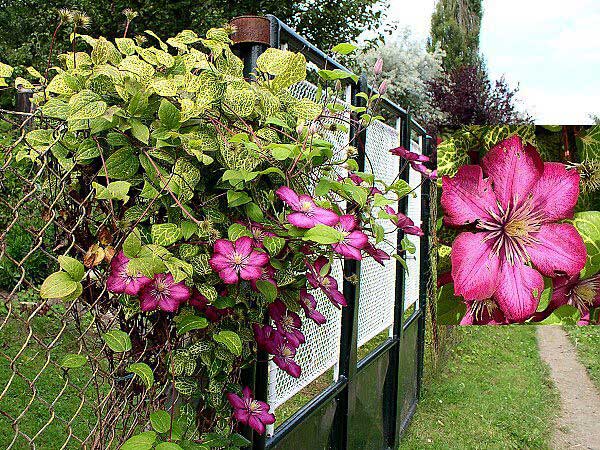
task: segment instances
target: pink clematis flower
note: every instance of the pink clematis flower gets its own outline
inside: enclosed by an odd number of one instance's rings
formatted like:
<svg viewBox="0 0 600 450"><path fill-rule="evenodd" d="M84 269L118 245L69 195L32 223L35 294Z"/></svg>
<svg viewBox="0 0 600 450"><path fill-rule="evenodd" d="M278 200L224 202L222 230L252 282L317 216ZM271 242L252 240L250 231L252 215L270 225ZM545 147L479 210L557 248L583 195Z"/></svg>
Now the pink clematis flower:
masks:
<svg viewBox="0 0 600 450"><path fill-rule="evenodd" d="M583 268L586 258L586 249L582 239L573 225L556 221L571 217L579 192L579 174L574 170L567 170L564 164L543 162L535 148L529 145L524 146L520 138L515 136L505 140L493 147L483 159L482 167L471 165L461 167L454 178L443 177L441 203L445 211L444 220L447 225L458 227L474 224L479 232L462 232L453 243L451 256L455 295L461 295L467 301L494 298L509 322L521 322L531 317L536 311L544 286L542 276L554 277L561 273L574 276Z"/></svg>
<svg viewBox="0 0 600 450"><path fill-rule="evenodd" d="M362 260L361 250L368 244L368 238L365 233L357 229L357 218L353 215L343 215L339 217L339 223L334 227L344 235L343 241L338 243L332 244L332 249L337 253L347 258L358 260Z"/></svg>
<svg viewBox="0 0 600 450"><path fill-rule="evenodd" d="M270 304L268 308L270 318L271 318L276 325L279 333L289 341L291 345L297 348L299 345L305 342L305 337L301 330L302 323L298 314L292 311L289 311L285 305L281 300L277 300Z"/></svg>
<svg viewBox="0 0 600 450"><path fill-rule="evenodd" d="M392 154L400 157L408 161L427 162L430 160L429 157L406 149L402 146L389 150Z"/></svg>
<svg viewBox="0 0 600 450"><path fill-rule="evenodd" d="M507 322L503 312L498 306L494 300L490 299L483 300L466 301L467 310L465 315L461 320L460 325L499 325L506 324Z"/></svg>
<svg viewBox="0 0 600 450"><path fill-rule="evenodd" d="M279 332L275 332L271 335L271 339L267 343L267 351L273 355L273 361L276 365L294 378L298 378L301 373L301 368L294 359L296 352L296 347Z"/></svg>
<svg viewBox="0 0 600 450"><path fill-rule="evenodd" d="M306 289L300 289L300 304L304 311L305 317L309 318L319 325L326 323L326 318L316 308L317 304L316 300L312 294L308 293Z"/></svg>
<svg viewBox="0 0 600 450"><path fill-rule="evenodd" d="M338 289L337 281L330 274L331 269L330 266L326 273L322 273L323 269L328 262L327 258L319 256L312 267L309 264L306 276L308 281L313 288L319 288L324 293L334 306L338 307L348 305L342 293Z"/></svg>
<svg viewBox="0 0 600 450"><path fill-rule="evenodd" d="M273 424L275 421L275 416L269 412L270 406L265 402L254 399L252 392L249 387L244 387L242 391L242 398L233 393L227 393L227 398L234 410L233 414L235 419L243 424L248 425L258 433L262 435L265 431L265 425Z"/></svg>
<svg viewBox="0 0 600 450"><path fill-rule="evenodd" d="M420 173L424 176L432 180L436 180L437 178L437 169L433 170L430 169L420 162L410 161L410 165L413 169L414 170Z"/></svg>
<svg viewBox="0 0 600 450"><path fill-rule="evenodd" d="M130 274L128 268L129 260L122 251L113 257L111 261L111 269L110 274L107 280L107 287L108 291L119 294L125 293L125 294L133 296L138 295L139 292L144 286L152 281L151 279L144 276L140 273L134 274Z"/></svg>
<svg viewBox="0 0 600 450"><path fill-rule="evenodd" d="M424 234L421 228L417 226L415 226L414 221L402 213L400 212L396 212L391 206L386 206L385 210L388 215L396 216L392 220L397 227L401 229L405 234L409 234L419 236L423 236Z"/></svg>
<svg viewBox="0 0 600 450"><path fill-rule="evenodd" d="M234 243L224 239L218 239L214 245L214 253L209 262L213 270L217 271L221 279L227 284L234 284L238 283L240 277L244 280L256 280L260 278L262 274L262 268L268 263L269 259L268 254L253 249L253 241L251 237L244 236L237 239Z"/></svg>
<svg viewBox="0 0 600 450"><path fill-rule="evenodd" d="M368 242L363 249L363 250L377 262L382 265L384 265L384 261L389 260L391 256L383 250L376 248L372 243Z"/></svg>
<svg viewBox="0 0 600 450"><path fill-rule="evenodd" d="M592 308L600 307L600 273L586 279L580 279L579 273L571 276L562 275L553 279L553 289L552 296L547 308L542 312L537 313L533 316L536 321L540 321L546 318L555 310L559 307L565 305L570 305L576 308L580 311L581 317L577 324L580 325L590 325L590 314Z"/></svg>
<svg viewBox="0 0 600 450"><path fill-rule="evenodd" d="M142 311L152 311L157 309L170 312L175 312L179 308L180 304L188 300L190 296L190 290L183 282L175 283L171 274L156 274L152 280L141 289L140 294L140 306Z"/></svg>
<svg viewBox="0 0 600 450"><path fill-rule="evenodd" d="M307 229L312 228L318 224L322 224L332 226L338 222L339 218L337 214L330 210L316 206L312 198L307 195L302 195L298 196L293 190L286 186L282 186L276 192L279 198L293 210L294 212L287 215L287 219L289 223L297 227Z"/></svg>

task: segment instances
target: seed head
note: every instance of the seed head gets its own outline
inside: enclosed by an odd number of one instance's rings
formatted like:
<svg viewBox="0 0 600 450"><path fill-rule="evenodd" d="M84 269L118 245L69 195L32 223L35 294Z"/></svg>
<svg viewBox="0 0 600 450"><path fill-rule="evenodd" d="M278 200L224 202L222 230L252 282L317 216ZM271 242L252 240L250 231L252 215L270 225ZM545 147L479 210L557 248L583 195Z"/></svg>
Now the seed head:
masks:
<svg viewBox="0 0 600 450"><path fill-rule="evenodd" d="M129 8L127 8L122 11L122 12L125 16L127 20L129 22L136 18L139 15L138 12L133 10Z"/></svg>
<svg viewBox="0 0 600 450"><path fill-rule="evenodd" d="M77 28L81 29L85 29L90 25L91 21L90 17L86 14L84 12L78 11L73 11L72 15L72 19L73 23Z"/></svg>

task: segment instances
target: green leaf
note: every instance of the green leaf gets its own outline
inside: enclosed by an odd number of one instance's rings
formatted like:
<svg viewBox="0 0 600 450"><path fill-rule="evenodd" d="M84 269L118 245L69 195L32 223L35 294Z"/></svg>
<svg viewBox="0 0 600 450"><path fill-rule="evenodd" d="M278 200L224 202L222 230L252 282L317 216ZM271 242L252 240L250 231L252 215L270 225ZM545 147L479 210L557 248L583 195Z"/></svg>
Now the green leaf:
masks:
<svg viewBox="0 0 600 450"><path fill-rule="evenodd" d="M127 369L128 372L133 373L139 377L148 389L151 388L154 383L154 374L151 368L147 364L143 363L133 363L128 366Z"/></svg>
<svg viewBox="0 0 600 450"><path fill-rule="evenodd" d="M437 319L439 324L450 325L454 325L459 324L466 313L466 304L458 297L454 296L454 289L453 284L447 284L438 289L437 304Z"/></svg>
<svg viewBox="0 0 600 450"><path fill-rule="evenodd" d="M181 446L173 442L162 442L155 447L155 450L184 450Z"/></svg>
<svg viewBox="0 0 600 450"><path fill-rule="evenodd" d="M585 267L581 272L581 278L587 278L594 275L600 271L600 211L585 211L574 214L573 223L581 236L586 246L587 252L587 258Z"/></svg>
<svg viewBox="0 0 600 450"><path fill-rule="evenodd" d="M341 69L332 69L334 70L320 69L318 75L325 81L332 81L349 78L356 82L358 81L358 76L356 75Z"/></svg>
<svg viewBox="0 0 600 450"><path fill-rule="evenodd" d="M41 110L46 117L55 118L65 120L68 118L69 113L70 109L69 104L57 98L50 98L45 104L41 106Z"/></svg>
<svg viewBox="0 0 600 450"><path fill-rule="evenodd" d="M124 255L128 258L132 258L137 257L142 247L141 235L138 229L136 228L129 233L123 243L123 247L122 247Z"/></svg>
<svg viewBox="0 0 600 450"><path fill-rule="evenodd" d="M283 248L285 244L285 239L280 237L274 236L265 236L263 239L263 244L266 249L271 256L275 256L280 253Z"/></svg>
<svg viewBox="0 0 600 450"><path fill-rule="evenodd" d="M263 280L257 280L256 285L259 291L263 294L267 301L272 302L276 300L278 291L276 287L271 282Z"/></svg>
<svg viewBox="0 0 600 450"><path fill-rule="evenodd" d="M180 125L181 114L178 108L169 101L162 98L158 112L158 115L162 125L166 128L170 130L175 130L179 129Z"/></svg>
<svg viewBox="0 0 600 450"><path fill-rule="evenodd" d="M87 360L87 356L79 354L68 354L63 357L60 365L64 368L69 369L77 368L81 367L86 364Z"/></svg>
<svg viewBox="0 0 600 450"><path fill-rule="evenodd" d="M62 270L68 273L71 279L78 282L82 280L85 272L84 266L81 262L74 258L64 255L60 255L62 256L58 256L58 261L60 266Z"/></svg>
<svg viewBox="0 0 600 450"><path fill-rule="evenodd" d="M116 46L121 53L125 55L133 55L135 52L136 45L134 40L130 38L115 38L115 40Z"/></svg>
<svg viewBox="0 0 600 450"><path fill-rule="evenodd" d="M96 182L92 182L92 186L96 191L96 199L113 200L117 200L125 202L129 201L129 196L127 195L131 186L130 182L124 181L115 181L111 182L105 187Z"/></svg>
<svg viewBox="0 0 600 450"><path fill-rule="evenodd" d="M223 344L233 355L240 356L242 352L242 343L241 339L238 334L232 331L227 330L223 330L213 335L213 339L217 342Z"/></svg>
<svg viewBox="0 0 600 450"><path fill-rule="evenodd" d="M248 237L252 237L252 233L243 225L238 223L234 223L228 227L228 237L230 241L235 242L239 238L244 236Z"/></svg>
<svg viewBox="0 0 600 450"><path fill-rule="evenodd" d="M250 202L251 200L250 196L244 191L238 191L228 190L227 193L228 206L233 207L240 206Z"/></svg>
<svg viewBox="0 0 600 450"><path fill-rule="evenodd" d="M578 158L580 161L589 160L591 161L600 159L600 125L595 125L589 129L586 133L579 136L576 141L578 152Z"/></svg>
<svg viewBox="0 0 600 450"><path fill-rule="evenodd" d="M336 45L332 48L332 52L334 52L343 55L347 55L353 52L358 48L354 45L349 43L341 43Z"/></svg>
<svg viewBox="0 0 600 450"><path fill-rule="evenodd" d="M56 272L50 275L45 279L40 288L40 296L45 299L54 298L64 298L75 292L80 284L72 279L72 277L66 272L59 271L61 272Z"/></svg>
<svg viewBox="0 0 600 450"><path fill-rule="evenodd" d="M307 231L302 239L306 241L312 241L323 245L338 243L344 240L344 236L342 232L332 227L321 224L317 224L316 226L312 228Z"/></svg>
<svg viewBox="0 0 600 450"><path fill-rule="evenodd" d="M208 320L204 317L193 315L187 314L189 315L181 315L176 318L177 328L177 334L180 335L196 329L205 329L208 325Z"/></svg>
<svg viewBox="0 0 600 450"><path fill-rule="evenodd" d="M163 246L168 246L172 244L181 239L182 235L181 229L174 223L165 223L163 224L156 224L152 225L151 233L152 241L155 244Z"/></svg>
<svg viewBox="0 0 600 450"><path fill-rule="evenodd" d="M231 438L231 444L237 447L244 447L250 445L251 443L248 439L238 433L234 433L236 434L231 435L230 440Z"/></svg>
<svg viewBox="0 0 600 450"><path fill-rule="evenodd" d="M538 303L537 311L540 312L545 310L549 304L552 296L553 290L552 281L548 278L544 278L544 282L545 288L542 292L539 304Z"/></svg>
<svg viewBox="0 0 600 450"><path fill-rule="evenodd" d="M246 213L250 219L256 222L261 222L264 220L264 216L263 212L259 206L255 203L254 202L250 202L245 205L245 209Z"/></svg>
<svg viewBox="0 0 600 450"><path fill-rule="evenodd" d="M132 118L128 120L131 127L131 134L137 139L143 143L148 145L150 135L149 128L140 121Z"/></svg>
<svg viewBox="0 0 600 450"><path fill-rule="evenodd" d="M118 179L128 179L134 176L137 172L139 168L139 160L131 147L124 147L119 149L109 156L106 161L106 170L109 178ZM101 174L104 175L104 170L101 169Z"/></svg>
<svg viewBox="0 0 600 450"><path fill-rule="evenodd" d="M107 103L102 100L102 97L90 90L82 90L82 91L72 96L69 101L69 113L68 120L72 121L75 120L91 119L102 116L105 112L107 108Z"/></svg>
<svg viewBox="0 0 600 450"><path fill-rule="evenodd" d="M161 433L166 433L171 427L171 415L167 412L163 410L158 410L150 414L150 419L152 427L156 432Z"/></svg>
<svg viewBox="0 0 600 450"><path fill-rule="evenodd" d="M121 446L120 450L151 450L153 446L157 436L156 432L152 431L146 431L134 436L129 439Z"/></svg>
<svg viewBox="0 0 600 450"><path fill-rule="evenodd" d="M121 330L112 330L102 335L102 339L106 342L107 346L114 352L119 353L128 351L132 349L132 344L130 336L125 332Z"/></svg>
<svg viewBox="0 0 600 450"><path fill-rule="evenodd" d="M553 311L553 313L545 319L539 322L534 322L537 324L544 325L559 324L574 325L580 320L581 316L580 311L573 306L569 305L563 305Z"/></svg>

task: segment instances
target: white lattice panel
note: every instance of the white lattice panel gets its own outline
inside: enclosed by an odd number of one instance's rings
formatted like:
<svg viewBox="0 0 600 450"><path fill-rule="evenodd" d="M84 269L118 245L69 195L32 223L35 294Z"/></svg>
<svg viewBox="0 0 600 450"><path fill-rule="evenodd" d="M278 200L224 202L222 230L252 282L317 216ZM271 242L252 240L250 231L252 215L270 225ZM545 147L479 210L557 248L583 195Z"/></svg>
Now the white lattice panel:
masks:
<svg viewBox="0 0 600 450"><path fill-rule="evenodd" d="M420 237L412 235L407 235L408 239L413 243L416 248L415 254L406 254L406 261L408 269L405 274L404 290L405 288L404 307L405 310L414 304L418 309L419 287L420 263ZM409 196L407 214L414 222L416 226L421 226L421 187L416 188L422 183L422 178L421 174L413 170L409 170L409 184L414 190L414 196ZM411 150L418 153L422 153L420 142L411 141Z"/></svg>
<svg viewBox="0 0 600 450"><path fill-rule="evenodd" d="M384 267L368 257L361 262L358 331L358 346L362 345L393 324L393 319L395 296L395 259L385 261ZM399 158L391 154L389 150L398 146L399 138L397 130L381 122L376 122L367 128L365 170L374 173L376 179L381 179L387 184L391 184L398 174L399 168ZM386 232L393 231L395 227L390 220L378 220ZM390 254L394 251L394 246L384 241L378 246ZM394 233L391 241L396 241Z"/></svg>

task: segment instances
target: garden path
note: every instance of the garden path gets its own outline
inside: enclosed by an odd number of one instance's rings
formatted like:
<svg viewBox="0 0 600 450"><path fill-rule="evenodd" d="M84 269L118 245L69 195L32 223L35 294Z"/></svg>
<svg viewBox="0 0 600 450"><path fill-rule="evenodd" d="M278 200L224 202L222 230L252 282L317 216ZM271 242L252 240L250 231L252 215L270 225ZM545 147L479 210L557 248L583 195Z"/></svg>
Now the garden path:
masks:
<svg viewBox="0 0 600 450"><path fill-rule="evenodd" d="M577 358L575 349L564 330L559 326L537 326L538 345L542 359L550 366L551 376L560 393L561 401L561 410L552 444L557 450L570 449L587 449L600 450L600 395L592 383L584 367Z"/></svg>

